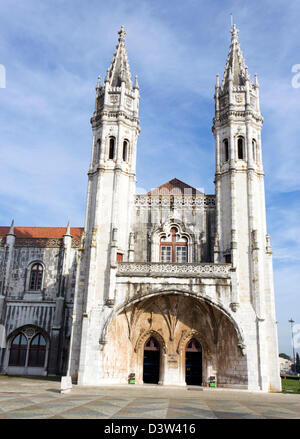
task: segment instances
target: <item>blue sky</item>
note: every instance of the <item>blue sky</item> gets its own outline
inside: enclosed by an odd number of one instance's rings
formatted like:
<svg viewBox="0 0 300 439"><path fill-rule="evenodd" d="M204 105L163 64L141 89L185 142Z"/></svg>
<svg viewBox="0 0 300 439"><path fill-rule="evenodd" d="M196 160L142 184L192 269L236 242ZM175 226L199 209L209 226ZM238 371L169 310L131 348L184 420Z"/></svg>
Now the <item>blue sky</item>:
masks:
<svg viewBox="0 0 300 439"><path fill-rule="evenodd" d="M1 159L0 164L0 225L9 225L13 217L18 226L65 226L69 218L73 226L83 226L91 137L90 118L94 109L95 87L99 73L103 81L117 42L117 32L123 24L127 32L126 42L132 76L138 75L141 95L140 110L141 132L138 144L137 170L138 188L151 189L175 177L208 193L214 193L214 143L211 130L214 107L213 97L216 73L223 74L230 41L230 12L240 31L239 40L252 78L257 72L260 85L261 109L265 121L262 134L268 226L273 249L276 303L280 352L291 354L291 333L288 321L291 316L300 325L300 205L299 138L300 88L292 88L292 66L300 63L299 37L300 3L296 1L265 1L173 0L84 1L78 0L5 0L0 4L0 63L6 68L6 88L0 88Z"/></svg>

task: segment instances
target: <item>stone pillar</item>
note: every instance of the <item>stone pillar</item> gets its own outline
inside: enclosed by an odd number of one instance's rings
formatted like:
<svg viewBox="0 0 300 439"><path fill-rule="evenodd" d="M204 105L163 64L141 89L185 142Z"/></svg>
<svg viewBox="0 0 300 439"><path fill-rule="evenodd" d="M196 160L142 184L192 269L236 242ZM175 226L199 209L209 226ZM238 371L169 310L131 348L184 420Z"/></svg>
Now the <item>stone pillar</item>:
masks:
<svg viewBox="0 0 300 439"><path fill-rule="evenodd" d="M50 337L50 345L48 365L48 375L60 375L59 364L60 360L61 352L60 348L61 330L63 326L64 308L64 297L58 297L56 301L56 306L54 319Z"/></svg>

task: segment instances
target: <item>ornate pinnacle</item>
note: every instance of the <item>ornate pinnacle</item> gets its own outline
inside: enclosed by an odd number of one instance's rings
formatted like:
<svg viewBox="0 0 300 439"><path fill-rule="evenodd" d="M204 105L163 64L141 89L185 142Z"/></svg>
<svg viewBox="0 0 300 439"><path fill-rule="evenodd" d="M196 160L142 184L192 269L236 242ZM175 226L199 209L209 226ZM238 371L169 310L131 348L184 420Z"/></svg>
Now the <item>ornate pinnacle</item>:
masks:
<svg viewBox="0 0 300 439"><path fill-rule="evenodd" d="M125 32L124 27L122 24L120 31L118 32L119 36L119 41L125 41L126 30Z"/></svg>
<svg viewBox="0 0 300 439"><path fill-rule="evenodd" d="M238 35L239 30L237 29L235 24L233 24L232 29L230 31L232 35L232 41L237 41Z"/></svg>
<svg viewBox="0 0 300 439"><path fill-rule="evenodd" d="M138 81L138 77L136 74L135 79L134 89L139 89Z"/></svg>

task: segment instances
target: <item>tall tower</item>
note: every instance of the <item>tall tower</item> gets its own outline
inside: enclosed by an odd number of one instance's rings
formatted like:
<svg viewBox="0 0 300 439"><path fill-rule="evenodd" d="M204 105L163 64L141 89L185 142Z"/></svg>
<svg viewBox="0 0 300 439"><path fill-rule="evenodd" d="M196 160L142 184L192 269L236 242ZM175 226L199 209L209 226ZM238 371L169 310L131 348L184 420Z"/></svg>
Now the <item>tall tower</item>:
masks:
<svg viewBox="0 0 300 439"><path fill-rule="evenodd" d="M136 78L133 87L125 44L125 32L122 25L114 55L102 86L99 77L96 89L95 111L91 120L93 135L91 161L88 173L88 186L85 225L76 283L73 323L70 345L70 354L68 375L78 375L78 384L97 383L101 361L101 352L99 348L99 336L103 322L115 300L116 260L130 260L131 216L133 211L136 180L136 155L137 141L140 130L138 117L139 109L139 86Z"/></svg>
<svg viewBox="0 0 300 439"><path fill-rule="evenodd" d="M248 372L249 388L265 390L276 390L280 389L277 337L273 284L272 255L269 236L266 230L266 222L263 167L262 159L261 131L263 122L259 102L259 86L256 74L254 82L251 81L240 47L237 28L234 24L231 30L231 44L221 85L218 74L215 89L215 116L213 122L213 132L215 140L216 158L215 184L216 188L216 231L214 257L214 262L231 262L236 272L236 292L235 302L231 304L235 316L244 331L247 349Z"/></svg>

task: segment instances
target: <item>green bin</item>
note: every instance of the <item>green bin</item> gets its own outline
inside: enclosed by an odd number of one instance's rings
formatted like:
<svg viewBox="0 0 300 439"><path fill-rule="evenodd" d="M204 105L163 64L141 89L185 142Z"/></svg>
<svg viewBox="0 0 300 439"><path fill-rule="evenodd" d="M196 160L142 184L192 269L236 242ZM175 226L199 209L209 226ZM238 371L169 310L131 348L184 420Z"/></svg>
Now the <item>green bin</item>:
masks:
<svg viewBox="0 0 300 439"><path fill-rule="evenodd" d="M130 384L135 384L135 373L131 373L130 375L129 373L128 382Z"/></svg>

